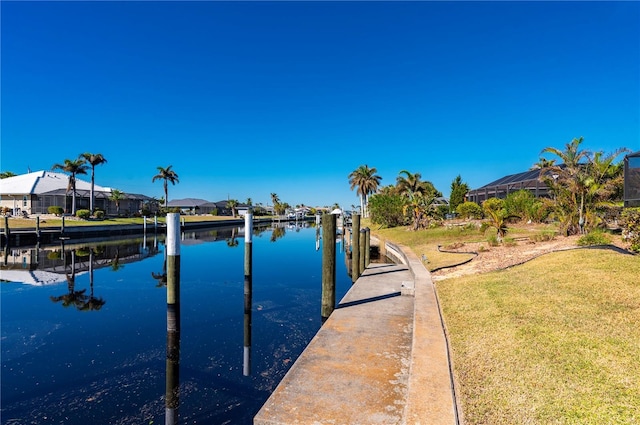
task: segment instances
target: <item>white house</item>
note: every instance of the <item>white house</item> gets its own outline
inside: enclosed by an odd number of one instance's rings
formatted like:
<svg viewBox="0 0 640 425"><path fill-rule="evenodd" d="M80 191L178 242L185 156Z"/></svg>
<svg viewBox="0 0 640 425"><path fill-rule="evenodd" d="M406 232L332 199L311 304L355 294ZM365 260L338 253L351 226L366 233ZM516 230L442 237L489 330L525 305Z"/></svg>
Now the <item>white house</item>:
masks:
<svg viewBox="0 0 640 425"><path fill-rule="evenodd" d="M9 209L14 216L22 214L47 214L49 206L60 206L67 212L71 212L72 192L68 187L69 175L48 171L37 171L0 180L0 208ZM128 215L138 213L148 203L154 199L144 195L124 193L125 198L119 202L119 213ZM109 200L113 189L94 184L95 209L103 210L107 214L117 214L115 202ZM76 177L76 209L89 209L91 183Z"/></svg>

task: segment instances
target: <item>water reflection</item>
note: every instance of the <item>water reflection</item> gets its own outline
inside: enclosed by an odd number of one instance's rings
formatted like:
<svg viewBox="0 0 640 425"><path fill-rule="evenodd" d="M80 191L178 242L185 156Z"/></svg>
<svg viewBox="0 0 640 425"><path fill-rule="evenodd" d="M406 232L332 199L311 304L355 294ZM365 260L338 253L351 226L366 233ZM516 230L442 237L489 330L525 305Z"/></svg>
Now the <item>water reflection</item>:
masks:
<svg viewBox="0 0 640 425"><path fill-rule="evenodd" d="M183 234L181 319L177 317L175 331L164 329L164 321L171 322L172 313L164 298L167 285L168 275L164 238L144 240L117 240L77 245L68 240L56 246L28 247L9 251L7 267L2 267L2 279L33 284L34 288L2 283L2 377L0 393L3 423L63 423L70 425L91 423L144 424L165 422L250 424L254 415L320 327L317 311L320 293L320 255L314 251L315 229L307 231L299 224L293 232L287 224L254 230L252 280L243 293L242 250L228 248L227 241L235 239L241 247L244 228L214 229ZM351 279L339 280L341 294L347 291ZM81 310L101 312L93 315L79 314ZM278 244L271 244L273 232L277 235ZM65 299L70 309L59 308ZM54 303L49 296L61 299Z"/></svg>

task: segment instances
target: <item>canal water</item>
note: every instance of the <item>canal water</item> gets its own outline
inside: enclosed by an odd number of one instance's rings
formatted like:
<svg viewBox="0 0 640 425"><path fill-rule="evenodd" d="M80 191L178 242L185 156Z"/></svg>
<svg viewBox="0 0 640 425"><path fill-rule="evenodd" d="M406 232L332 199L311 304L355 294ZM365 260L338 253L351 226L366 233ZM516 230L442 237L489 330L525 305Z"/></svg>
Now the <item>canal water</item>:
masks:
<svg viewBox="0 0 640 425"><path fill-rule="evenodd" d="M240 227L191 232L182 236L180 258L180 343L167 333L166 257L163 236L82 244L61 241L60 246L15 249L5 254L1 275L1 385L0 414L2 424L135 424L154 425L165 423L168 401L177 408L179 424L248 424L321 326L322 248L318 246L316 229L304 223L254 229L253 244L253 289L250 315L244 315L244 229ZM341 299L351 285L344 261L343 246L339 239L336 248L337 301ZM247 317L250 321L250 348L244 348Z"/></svg>

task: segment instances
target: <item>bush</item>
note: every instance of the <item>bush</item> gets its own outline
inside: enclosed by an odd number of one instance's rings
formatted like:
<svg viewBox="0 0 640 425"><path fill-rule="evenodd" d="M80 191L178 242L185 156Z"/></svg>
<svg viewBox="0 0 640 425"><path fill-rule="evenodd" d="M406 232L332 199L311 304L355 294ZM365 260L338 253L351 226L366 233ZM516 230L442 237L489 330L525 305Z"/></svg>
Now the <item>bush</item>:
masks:
<svg viewBox="0 0 640 425"><path fill-rule="evenodd" d="M64 210L62 207L58 206L49 206L47 210L48 210L49 214L54 214L58 216L60 216L63 214Z"/></svg>
<svg viewBox="0 0 640 425"><path fill-rule="evenodd" d="M89 210L87 209L80 209L76 211L76 217L86 220L90 218L91 214Z"/></svg>
<svg viewBox="0 0 640 425"><path fill-rule="evenodd" d="M623 235L623 239L631 243L631 250L636 252L640 252L640 208L628 208L623 211L622 215L622 219L624 224Z"/></svg>
<svg viewBox="0 0 640 425"><path fill-rule="evenodd" d="M480 219L484 216L482 207L474 202L465 202L457 206L456 211L462 219Z"/></svg>
<svg viewBox="0 0 640 425"><path fill-rule="evenodd" d="M372 223L381 225L387 227L396 227L405 224L405 219L403 211L404 201L401 196L397 195L375 194L369 200L369 209Z"/></svg>
<svg viewBox="0 0 640 425"><path fill-rule="evenodd" d="M530 239L531 241L536 242L550 241L554 239L556 235L554 230L543 230L539 233L531 236Z"/></svg>
<svg viewBox="0 0 640 425"><path fill-rule="evenodd" d="M489 246L495 247L499 245L499 241L497 237L497 235L491 235L487 238L487 242Z"/></svg>
<svg viewBox="0 0 640 425"><path fill-rule="evenodd" d="M596 229L578 239L577 245L581 246L600 245L606 245L611 243L611 237L600 229Z"/></svg>
<svg viewBox="0 0 640 425"><path fill-rule="evenodd" d="M96 210L94 214L95 218L100 220L104 219L105 214L104 211L100 210Z"/></svg>

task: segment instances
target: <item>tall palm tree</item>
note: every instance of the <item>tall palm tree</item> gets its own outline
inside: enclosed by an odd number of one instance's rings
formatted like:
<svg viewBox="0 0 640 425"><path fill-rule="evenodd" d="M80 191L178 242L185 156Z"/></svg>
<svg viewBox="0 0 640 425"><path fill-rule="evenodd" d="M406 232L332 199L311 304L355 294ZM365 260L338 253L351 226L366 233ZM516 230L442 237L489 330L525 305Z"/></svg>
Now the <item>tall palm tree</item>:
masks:
<svg viewBox="0 0 640 425"><path fill-rule="evenodd" d="M168 206L168 182L171 182L174 186L177 181L179 183L178 175L171 169L172 165L167 166L169 167L164 168L160 166L157 167L159 173L152 178L152 183L159 179L163 180L163 185L165 197L165 208L169 207Z"/></svg>
<svg viewBox="0 0 640 425"><path fill-rule="evenodd" d="M382 179L377 173L377 169L375 167L369 168L368 165L362 165L348 175L351 190L357 189L357 193L360 198L361 210L364 217L368 217L368 211L367 207L369 194L375 193Z"/></svg>
<svg viewBox="0 0 640 425"><path fill-rule="evenodd" d="M52 170L59 169L65 172L69 173L69 179L68 183L67 192L72 189L72 214L75 215L76 209L76 175L81 174L87 174L88 167L85 160L81 158L74 160L65 159L63 164L57 163L52 166Z"/></svg>
<svg viewBox="0 0 640 425"><path fill-rule="evenodd" d="M274 206L280 203L280 200L277 194L275 193L271 193L270 195L272 203Z"/></svg>
<svg viewBox="0 0 640 425"><path fill-rule="evenodd" d="M91 167L91 177L90 200L90 210L92 214L94 211L94 196L95 174L95 167L102 164L107 162L106 158L100 153L96 154L86 152L79 155L79 159L84 159Z"/></svg>

